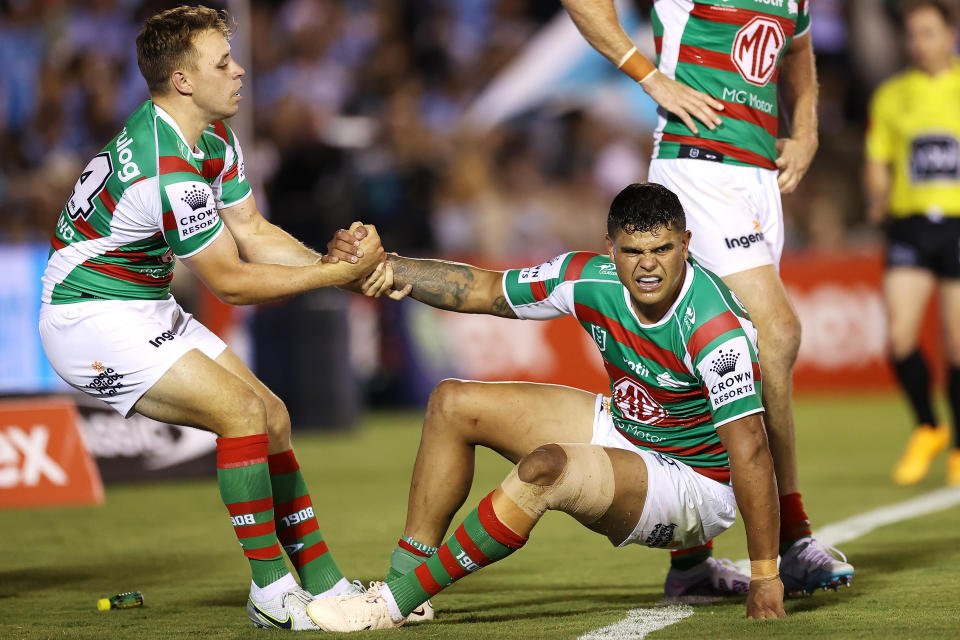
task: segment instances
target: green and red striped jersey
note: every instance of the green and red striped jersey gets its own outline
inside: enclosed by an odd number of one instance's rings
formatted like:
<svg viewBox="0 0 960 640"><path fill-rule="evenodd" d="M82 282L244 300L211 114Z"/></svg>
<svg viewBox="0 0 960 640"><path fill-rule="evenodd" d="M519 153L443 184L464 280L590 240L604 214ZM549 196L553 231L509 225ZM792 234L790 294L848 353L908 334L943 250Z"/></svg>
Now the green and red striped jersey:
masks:
<svg viewBox="0 0 960 640"><path fill-rule="evenodd" d="M242 151L231 129L221 120L208 126L192 151L174 119L151 101L147 101L132 114L120 132L85 167L58 219L44 276L42 298L44 303L60 304L92 299L134 300L167 298L176 256L188 257L202 250L218 236L223 226L218 210L242 202L252 191L244 176Z"/></svg>
<svg viewBox="0 0 960 640"><path fill-rule="evenodd" d="M655 0L652 16L658 67L663 74L713 97L725 105L720 115L723 123L713 131L699 125L699 135L694 135L680 119L662 109L655 137L654 158L697 158L775 169L778 118L777 81L782 57L793 38L805 34L810 26L808 0Z"/></svg>
<svg viewBox="0 0 960 640"><path fill-rule="evenodd" d="M634 445L680 460L701 474L722 482L730 482L729 458L715 428L763 409L755 330L743 306L717 276L693 261L688 262L680 294L667 313L655 324L642 324L633 309L629 292L619 279L614 265L606 255L584 252L567 253L536 267L505 271L503 283L506 299L519 318L544 320L572 314L592 337L600 352L610 381L611 411L615 428Z"/></svg>

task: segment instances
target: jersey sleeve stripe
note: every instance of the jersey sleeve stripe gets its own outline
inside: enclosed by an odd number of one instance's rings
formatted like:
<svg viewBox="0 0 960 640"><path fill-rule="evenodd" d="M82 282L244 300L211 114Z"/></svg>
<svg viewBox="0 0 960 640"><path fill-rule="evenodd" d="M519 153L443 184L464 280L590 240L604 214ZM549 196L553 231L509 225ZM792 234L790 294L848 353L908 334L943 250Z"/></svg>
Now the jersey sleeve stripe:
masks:
<svg viewBox="0 0 960 640"><path fill-rule="evenodd" d="M200 172L192 165L181 157L175 156L159 156L159 169L161 173L165 174L183 172L200 175Z"/></svg>
<svg viewBox="0 0 960 640"><path fill-rule="evenodd" d="M212 158L210 159L205 159L202 164L202 170L201 175L208 180L216 178L223 171L224 165L224 160L221 158Z"/></svg>
<svg viewBox="0 0 960 640"><path fill-rule="evenodd" d="M758 362L752 362L753 374L755 383L761 383L761 370Z"/></svg>
<svg viewBox="0 0 960 640"><path fill-rule="evenodd" d="M658 363L666 368L678 373L682 372L687 373L687 369L681 360L671 351L662 348L650 341L628 330L615 320L590 307L580 303L575 303L574 312L578 320L595 324L607 329L617 341L632 348L638 355Z"/></svg>
<svg viewBox="0 0 960 640"><path fill-rule="evenodd" d="M108 213L112 216L116 208L117 204L113 197L105 187L100 193L99 198L101 202L106 209Z"/></svg>
<svg viewBox="0 0 960 640"><path fill-rule="evenodd" d="M570 281L580 279L584 267L590 259L594 258L599 254L591 252L576 252L570 259L564 273L564 281Z"/></svg>
<svg viewBox="0 0 960 640"><path fill-rule="evenodd" d="M769 169L776 169L775 162L763 156L737 147L732 144L700 137L680 135L663 132L662 137L664 141L690 145L713 150L721 153L741 162Z"/></svg>
<svg viewBox="0 0 960 640"><path fill-rule="evenodd" d="M764 411L764 407L760 406L736 415L717 422L714 425L716 429L726 424L753 414L759 413Z"/></svg>
<svg viewBox="0 0 960 640"><path fill-rule="evenodd" d="M726 311L716 316L696 329L687 342L687 349L693 359L696 359L697 355L704 351L709 344L718 337L730 331L741 330L740 322L735 315L730 311Z"/></svg>
<svg viewBox="0 0 960 640"><path fill-rule="evenodd" d="M756 17L761 17L774 20L780 24L787 38L792 37L797 23L788 18L763 12L733 7L696 3L689 15L694 18L714 23L742 26L747 24Z"/></svg>
<svg viewBox="0 0 960 640"><path fill-rule="evenodd" d="M533 296L534 300L538 302L543 300L548 297L548 293L546 287L546 283L543 281L539 281L530 283L530 289Z"/></svg>
<svg viewBox="0 0 960 640"><path fill-rule="evenodd" d="M243 202L249 198L253 195L252 189L248 189L245 195L238 199L230 202L223 205L222 209L226 209L237 205Z"/></svg>
<svg viewBox="0 0 960 640"><path fill-rule="evenodd" d="M239 171L239 162L235 162L232 168L228 169L224 174L222 179L224 183L229 181L233 179L238 175Z"/></svg>

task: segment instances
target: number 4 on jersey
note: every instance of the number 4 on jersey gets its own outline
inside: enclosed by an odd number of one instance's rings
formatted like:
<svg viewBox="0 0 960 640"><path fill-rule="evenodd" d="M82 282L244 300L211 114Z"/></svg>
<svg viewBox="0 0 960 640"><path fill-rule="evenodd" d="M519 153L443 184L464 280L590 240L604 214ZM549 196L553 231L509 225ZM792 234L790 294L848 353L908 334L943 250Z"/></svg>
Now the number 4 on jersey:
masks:
<svg viewBox="0 0 960 640"><path fill-rule="evenodd" d="M86 220L96 207L94 200L100 193L105 186L112 171L112 161L109 153L103 152L96 156L88 163L74 187L66 206L69 216L73 221L80 217Z"/></svg>

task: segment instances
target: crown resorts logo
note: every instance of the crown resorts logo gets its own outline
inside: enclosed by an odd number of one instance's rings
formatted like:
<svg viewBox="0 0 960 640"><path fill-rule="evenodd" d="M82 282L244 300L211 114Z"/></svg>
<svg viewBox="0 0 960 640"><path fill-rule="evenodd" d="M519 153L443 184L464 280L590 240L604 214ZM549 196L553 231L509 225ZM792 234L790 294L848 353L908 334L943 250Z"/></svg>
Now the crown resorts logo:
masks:
<svg viewBox="0 0 960 640"><path fill-rule="evenodd" d="M196 186L189 188L180 199L195 211L206 207L208 199L208 194Z"/></svg>
<svg viewBox="0 0 960 640"><path fill-rule="evenodd" d="M722 377L734 371L740 354L732 349L726 352L720 349L716 358L711 361L711 370L718 375Z"/></svg>

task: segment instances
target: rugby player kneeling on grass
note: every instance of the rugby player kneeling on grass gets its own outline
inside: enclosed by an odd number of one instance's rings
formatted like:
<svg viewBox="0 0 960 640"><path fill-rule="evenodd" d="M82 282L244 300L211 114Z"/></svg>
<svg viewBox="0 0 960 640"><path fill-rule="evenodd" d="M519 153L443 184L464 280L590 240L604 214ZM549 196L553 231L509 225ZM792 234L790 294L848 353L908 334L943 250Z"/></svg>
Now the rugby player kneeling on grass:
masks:
<svg viewBox="0 0 960 640"><path fill-rule="evenodd" d="M257 304L355 280L373 271L383 252L375 229L356 224L330 242L337 256L323 258L260 216L244 173L243 155L230 127L222 120L237 113L244 70L232 59L225 17L209 8L182 6L149 18L137 39L138 62L152 96L130 116L121 132L87 165L59 218L43 282L40 332L45 352L58 374L79 390L105 401L124 416L138 413L164 422L201 428L217 433L217 481L253 576L246 612L256 626L292 629L317 629L304 610L311 597L363 590L343 577L324 542L290 440L290 419L285 406L218 337L183 310L169 293L177 256L223 301L233 304ZM284 549L299 574L303 589L286 567Z"/></svg>
<svg viewBox="0 0 960 640"><path fill-rule="evenodd" d="M518 550L547 509L566 512L619 547L630 543L673 549L702 545L732 525L738 505L745 522L752 575L746 588L748 618L784 618L783 587L777 572L779 517L777 488L764 427L755 331L747 314L720 279L688 258L689 233L681 204L674 194L658 184L633 184L615 197L608 216L607 255L579 252L562 255L536 267L498 272L455 263L390 256L363 285L364 293L401 298L407 295L438 308L516 318L543 320L573 314L598 345L610 378L610 399L573 388L545 384L444 381L432 392L411 487L407 525L400 548L419 557L406 570L396 561L385 583L374 583L366 593L311 602L307 613L325 630L346 631L397 626L434 595L457 580ZM441 546L442 536L470 490L475 444L490 447L517 464L500 486L489 494Z"/></svg>

